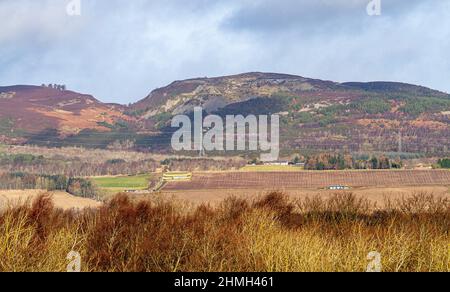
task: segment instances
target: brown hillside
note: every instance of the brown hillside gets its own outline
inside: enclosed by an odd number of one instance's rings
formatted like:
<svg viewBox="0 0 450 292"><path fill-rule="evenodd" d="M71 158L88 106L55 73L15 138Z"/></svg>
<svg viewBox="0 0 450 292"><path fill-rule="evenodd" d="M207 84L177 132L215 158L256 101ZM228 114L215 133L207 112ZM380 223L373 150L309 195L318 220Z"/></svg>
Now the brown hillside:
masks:
<svg viewBox="0 0 450 292"><path fill-rule="evenodd" d="M121 113L121 106L104 104L100 102L92 96L70 91L63 91L51 88L34 86L11 86L9 87L0 87L0 119L5 124L7 120L12 131L19 131L28 134L32 134L37 133L46 129L58 129L61 135L74 134L84 129L95 129L101 131L110 131L107 127L99 125L100 122L111 124L116 120L121 119L129 119Z"/></svg>

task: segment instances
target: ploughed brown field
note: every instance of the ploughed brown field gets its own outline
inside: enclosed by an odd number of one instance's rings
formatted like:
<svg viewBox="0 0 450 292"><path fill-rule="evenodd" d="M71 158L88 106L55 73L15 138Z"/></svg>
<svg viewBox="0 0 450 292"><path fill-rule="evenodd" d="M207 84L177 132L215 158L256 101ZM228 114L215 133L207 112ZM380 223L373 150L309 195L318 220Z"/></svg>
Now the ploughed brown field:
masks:
<svg viewBox="0 0 450 292"><path fill-rule="evenodd" d="M410 171L336 171L310 172L306 171L296 172L251 172L195 173L191 182L177 182L169 183L162 191L163 197L171 197L185 203L196 205L207 204L216 205L230 197L235 197L245 199L257 199L272 191L281 191L294 200L319 195L323 200L338 194L351 193L359 199L364 199L381 206L388 200L395 201L421 194L429 194L440 197L450 198L450 171L434 170L421 171L414 170ZM347 191L327 190L330 185L344 185L352 188Z"/></svg>
<svg viewBox="0 0 450 292"><path fill-rule="evenodd" d="M169 183L163 190L168 191L211 190L231 190L248 189L269 190L280 189L278 190L293 189L323 189L333 185L342 185L354 188L363 187L392 187L415 186L440 186L450 185L450 171L444 170L403 170L399 171L327 171L315 172L311 171L287 172L235 172L213 173L195 173L191 181Z"/></svg>

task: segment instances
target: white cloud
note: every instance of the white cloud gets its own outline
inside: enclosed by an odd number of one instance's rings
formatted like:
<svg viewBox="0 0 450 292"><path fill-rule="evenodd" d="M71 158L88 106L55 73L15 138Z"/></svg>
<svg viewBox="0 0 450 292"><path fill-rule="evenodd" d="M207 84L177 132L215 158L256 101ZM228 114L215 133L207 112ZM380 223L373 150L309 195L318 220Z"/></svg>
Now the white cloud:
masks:
<svg viewBox="0 0 450 292"><path fill-rule="evenodd" d="M1 24L0 33L0 44L4 45L5 43L10 42L29 40L35 42L41 42L64 39L69 34L79 28L83 23L74 18L68 18L65 12L66 1L50 0L37 0L33 1L27 0L0 0L0 20Z"/></svg>

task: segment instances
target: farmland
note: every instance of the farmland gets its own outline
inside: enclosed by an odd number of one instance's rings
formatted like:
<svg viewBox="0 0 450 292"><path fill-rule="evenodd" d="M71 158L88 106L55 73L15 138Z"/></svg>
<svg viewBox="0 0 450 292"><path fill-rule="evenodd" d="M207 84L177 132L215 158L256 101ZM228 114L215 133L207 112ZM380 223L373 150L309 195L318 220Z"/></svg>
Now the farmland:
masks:
<svg viewBox="0 0 450 292"><path fill-rule="evenodd" d="M49 194L53 202L55 207L65 210L77 209L92 208L96 208L101 206L101 203L91 199L76 197L69 194L67 192L59 191L48 192L44 190L0 190L0 210L8 207L9 206L13 206L34 200L42 194Z"/></svg>
<svg viewBox="0 0 450 292"><path fill-rule="evenodd" d="M325 200L336 195L342 196L350 193L358 199L367 201L377 206L383 206L387 200L397 201L406 198L410 198L418 194L432 194L436 197L442 197L450 199L450 190L448 186L412 186L408 187L384 187L380 188L374 187L366 187L356 188L349 191L340 191L320 189L283 189L283 193L292 200L302 200L309 197L317 197ZM256 189L252 189L235 189L209 190L207 189L170 191L166 189L161 195L163 197L173 199L184 204L188 204L192 206L199 206L206 204L213 206L219 206L225 200L231 197L246 200L254 200L265 196L270 190Z"/></svg>
<svg viewBox="0 0 450 292"><path fill-rule="evenodd" d="M148 188L149 183L150 175L137 175L135 176L122 176L96 177L90 178L94 183L100 190L104 190L110 193L117 193L122 192L126 190L144 190Z"/></svg>
<svg viewBox="0 0 450 292"><path fill-rule="evenodd" d="M193 172L192 181L169 182L165 189L157 193L116 194L125 190L145 190L161 173L124 176L96 176L88 178L102 194L103 202L72 196L63 191L49 192L41 190L13 190L0 192L0 240L0 271L64 271L67 265L66 256L69 251L77 250L83 258L82 271L216 271L220 272L253 271L365 271L367 254L375 249L383 254L383 271L448 271L448 227L450 170L416 171L287 171L261 168L257 170ZM332 184L344 184L353 188L350 192L337 192L323 189ZM16 207L20 202L26 202L22 207Z"/></svg>
<svg viewBox="0 0 450 292"><path fill-rule="evenodd" d="M290 166L280 165L248 165L240 169L241 171L252 172L284 172L299 171L303 170L303 167L288 165Z"/></svg>
<svg viewBox="0 0 450 292"><path fill-rule="evenodd" d="M175 182L170 184L165 187L164 191L200 190L204 189L213 190L221 190L225 189L229 190L244 189L270 190L301 189L321 189L326 188L331 185L345 185L353 188L362 187L388 187L417 186L450 185L450 171L442 170L418 171L420 170L403 170L401 171L328 171L316 172L310 171L288 172L236 172L214 173L196 173L191 182Z"/></svg>
<svg viewBox="0 0 450 292"><path fill-rule="evenodd" d="M375 170L307 171L295 166L245 166L247 160L226 158L212 159L177 158L130 152L98 150L85 150L73 148L49 149L34 147L5 147L1 157L4 191L0 191L0 243L0 271L64 271L67 265L66 256L72 250L80 251L84 271L330 271L364 271L367 265L366 258L369 252L375 250L383 253L383 271L448 271L448 229L450 170ZM193 173L192 180L170 182L159 192L148 192L165 174ZM352 189L345 192L326 190L329 185L347 185ZM24 190L29 186L36 190ZM124 194L128 190L138 191ZM325 255L319 259L316 254Z"/></svg>

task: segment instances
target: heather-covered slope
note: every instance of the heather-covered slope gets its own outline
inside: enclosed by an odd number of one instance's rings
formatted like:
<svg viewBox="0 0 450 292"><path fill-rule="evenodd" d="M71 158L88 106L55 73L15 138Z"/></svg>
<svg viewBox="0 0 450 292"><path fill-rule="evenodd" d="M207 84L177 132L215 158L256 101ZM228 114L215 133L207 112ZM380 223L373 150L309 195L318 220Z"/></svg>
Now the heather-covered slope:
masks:
<svg viewBox="0 0 450 292"><path fill-rule="evenodd" d="M207 112L221 115L232 114L270 114L279 113L282 117L282 133L283 149L289 151L304 149L332 151L336 150L397 152L432 153L446 154L450 145L450 96L445 93L415 85L391 82L349 83L338 83L282 74L264 73L248 73L239 75L213 78L201 78L175 82L166 87L155 90L146 98L131 106L128 112L139 119L142 128L164 129L173 115L190 112L196 106L202 106Z"/></svg>
<svg viewBox="0 0 450 292"><path fill-rule="evenodd" d="M448 94L420 86L395 82L339 83L283 74L267 73L246 73L238 75L212 78L200 78L174 82L168 86L154 90L146 98L129 106L103 104L91 96L68 91L44 87L28 86L0 87L0 142L22 142L55 146L72 145L91 147L115 147L136 148L144 150L167 150L170 143L170 120L174 115L192 112L193 107L202 106L206 112L220 115L277 114L281 115L281 149L287 152L309 151L394 152L420 153L448 155L450 144L450 98Z"/></svg>
<svg viewBox="0 0 450 292"><path fill-rule="evenodd" d="M122 113L122 107L118 105L103 104L92 96L66 90L57 89L41 86L10 86L8 87L0 87L0 137L13 139L23 137L29 137L42 131L49 129L56 129L61 137L76 134L85 129L92 129L100 131L109 131L107 124L113 124L119 119L130 119Z"/></svg>

